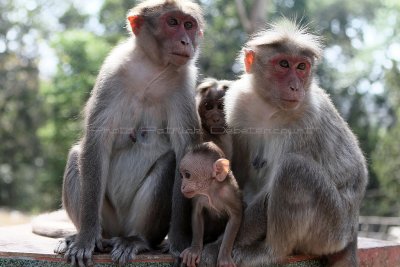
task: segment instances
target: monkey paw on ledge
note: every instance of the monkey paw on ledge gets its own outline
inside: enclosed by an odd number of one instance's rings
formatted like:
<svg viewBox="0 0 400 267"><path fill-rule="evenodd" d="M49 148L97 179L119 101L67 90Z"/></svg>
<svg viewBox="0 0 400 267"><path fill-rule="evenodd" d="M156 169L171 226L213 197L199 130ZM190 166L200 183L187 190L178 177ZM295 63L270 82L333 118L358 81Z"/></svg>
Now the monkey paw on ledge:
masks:
<svg viewBox="0 0 400 267"><path fill-rule="evenodd" d="M58 241L57 239L42 237L31 233L31 225L27 224L8 227L0 227L0 266L43 266L47 267L56 266L70 266L64 260L62 256L54 254L53 250ZM360 260L360 267L400 267L400 244L392 242L363 238L359 238L359 249L358 253ZM163 254L143 254L125 266L131 267L152 266L166 267L172 266L173 260L171 256ZM323 260L315 257L307 256L294 256L287 259L284 263L272 265L268 267L320 267L324 266ZM95 266L114 266L108 254L94 255Z"/></svg>

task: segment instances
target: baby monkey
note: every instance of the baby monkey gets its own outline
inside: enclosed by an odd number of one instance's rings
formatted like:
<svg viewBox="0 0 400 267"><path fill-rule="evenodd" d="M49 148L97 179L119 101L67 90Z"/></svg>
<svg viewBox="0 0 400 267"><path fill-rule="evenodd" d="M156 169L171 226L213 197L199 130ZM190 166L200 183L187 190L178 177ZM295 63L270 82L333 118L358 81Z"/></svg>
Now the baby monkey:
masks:
<svg viewBox="0 0 400 267"><path fill-rule="evenodd" d="M221 217L227 218L227 224L222 239L222 243L219 251L217 265L219 267L232 267L236 266L231 256L233 245L242 220L242 202L241 193L235 178L230 170L230 162L225 157L224 153L217 145L212 142L205 142L194 147L184 156L180 164L180 172L182 179L181 191L185 197L192 199L192 240L191 247L187 248L181 253L182 263L189 267L195 267L200 261L203 244L205 218L211 220L205 224L212 226L219 223Z"/></svg>
<svg viewBox="0 0 400 267"><path fill-rule="evenodd" d="M226 158L230 159L232 155L232 141L231 136L227 132L227 128L224 111L224 97L232 82L227 80L217 80L213 78L207 78L198 85L196 90L197 92L196 99L198 112L200 116L202 128L203 138L203 142L211 141L220 147L225 154Z"/></svg>

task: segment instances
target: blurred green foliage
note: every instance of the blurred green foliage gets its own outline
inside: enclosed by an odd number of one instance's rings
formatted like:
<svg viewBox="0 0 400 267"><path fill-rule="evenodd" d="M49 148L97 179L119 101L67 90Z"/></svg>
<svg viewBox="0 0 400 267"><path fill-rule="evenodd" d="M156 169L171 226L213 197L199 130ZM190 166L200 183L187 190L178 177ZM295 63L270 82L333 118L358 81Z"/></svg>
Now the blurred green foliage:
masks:
<svg viewBox="0 0 400 267"><path fill-rule="evenodd" d="M31 211L51 210L60 207L62 177L68 150L78 140L81 133L81 112L93 86L101 63L115 44L127 37L125 16L128 10L138 2L133 0L103 0L98 10L88 10L70 0L62 2L38 0L25 2L21 0L2 0L0 22L0 135L2 143L0 147L0 205ZM358 137L369 163L370 182L362 210L362 215L383 215L400 216L400 141L400 124L397 119L400 115L400 39L400 4L394 0L377 1L367 0L355 2L342 0L270 0L265 11L265 21L269 22L282 16L296 19L322 34L326 45L325 57L318 69L319 82L331 95L337 107ZM221 79L235 79L241 72L241 65L236 59L249 34L245 32L235 1L221 0L198 0L204 9L207 23L199 61L200 79L211 76ZM56 68L50 78L40 76L38 65L43 54L39 53L42 44L47 44L53 49ZM246 13L250 14L257 0L243 1Z"/></svg>

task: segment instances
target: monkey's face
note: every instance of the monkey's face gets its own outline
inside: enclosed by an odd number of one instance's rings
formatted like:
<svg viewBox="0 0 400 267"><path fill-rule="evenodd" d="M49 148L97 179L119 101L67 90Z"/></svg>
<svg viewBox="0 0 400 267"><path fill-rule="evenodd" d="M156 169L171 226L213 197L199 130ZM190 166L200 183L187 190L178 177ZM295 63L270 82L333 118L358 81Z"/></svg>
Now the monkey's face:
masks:
<svg viewBox="0 0 400 267"><path fill-rule="evenodd" d="M160 17L159 24L161 28L163 42L164 54L167 58L167 61L172 64L177 66L184 65L195 56L195 54L198 44L198 38L201 34L201 31L195 18L180 11L172 11L166 13Z"/></svg>
<svg viewBox="0 0 400 267"><path fill-rule="evenodd" d="M312 78L311 77L312 60L305 56L282 53L278 53L271 56L271 52L263 54L261 51L255 52L251 50L245 52L245 58L246 70L253 73L256 84L257 90L270 102L282 109L287 110L297 109L301 105L310 86ZM256 68L251 68L255 57L255 63Z"/></svg>
<svg viewBox="0 0 400 267"><path fill-rule="evenodd" d="M278 54L270 59L268 62L268 69L270 69L270 78L275 89L275 97L279 99L279 106L283 109L296 109L304 99L308 87L310 82L310 78L311 62L308 58L300 56L295 56L284 54Z"/></svg>
<svg viewBox="0 0 400 267"><path fill-rule="evenodd" d="M194 155L188 152L181 161L179 170L182 181L181 187L181 191L186 198L192 198L200 194L207 194L207 192L213 179L212 175L213 171L213 161L210 160L200 155Z"/></svg>
<svg viewBox="0 0 400 267"><path fill-rule="evenodd" d="M199 100L198 111L201 119L202 127L211 134L224 134L225 132L226 123L224 111L224 96L227 89L229 88L227 83L222 82L218 82L202 90L199 96Z"/></svg>

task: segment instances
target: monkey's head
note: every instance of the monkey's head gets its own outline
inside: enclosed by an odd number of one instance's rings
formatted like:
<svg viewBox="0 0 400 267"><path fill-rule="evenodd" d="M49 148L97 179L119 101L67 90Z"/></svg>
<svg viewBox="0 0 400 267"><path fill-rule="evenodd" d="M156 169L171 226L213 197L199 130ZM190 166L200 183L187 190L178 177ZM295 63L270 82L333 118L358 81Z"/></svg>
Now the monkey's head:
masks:
<svg viewBox="0 0 400 267"><path fill-rule="evenodd" d="M273 25L268 29L257 34L247 43L243 51L245 68L246 73L250 75L253 83L253 88L267 101L273 105L281 109L288 110L297 109L303 102L312 84L315 67L322 54L322 49L320 37L307 32L307 28L302 28L298 26L293 22L283 18L279 23Z"/></svg>
<svg viewBox="0 0 400 267"><path fill-rule="evenodd" d="M206 78L197 88L197 94L198 112L200 116L201 120L202 128L211 134L222 134L226 133L225 129L226 125L224 110L224 98L225 94L232 82L231 81L221 80L219 81L215 79L211 78Z"/></svg>
<svg viewBox="0 0 400 267"><path fill-rule="evenodd" d="M185 197L192 198L201 194L209 195L209 190L213 183L220 183L225 180L230 170L230 165L229 160L226 159L223 152L218 146L211 142L207 142L195 146L185 155L181 161L179 170L182 180L181 191Z"/></svg>
<svg viewBox="0 0 400 267"><path fill-rule="evenodd" d="M184 65L190 60L196 57L199 41L203 34L204 22L202 10L197 4L188 0L149 0L141 3L129 11L127 18L129 27L135 36L136 44L140 46L151 59L160 65L166 65L170 64L178 66Z"/></svg>

